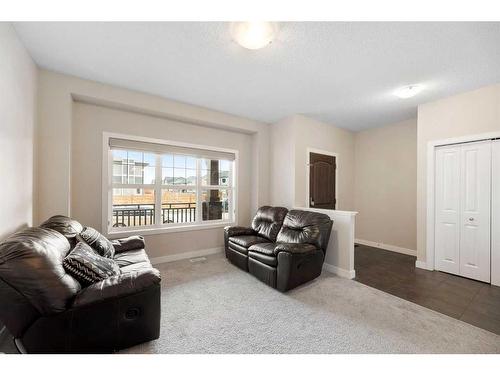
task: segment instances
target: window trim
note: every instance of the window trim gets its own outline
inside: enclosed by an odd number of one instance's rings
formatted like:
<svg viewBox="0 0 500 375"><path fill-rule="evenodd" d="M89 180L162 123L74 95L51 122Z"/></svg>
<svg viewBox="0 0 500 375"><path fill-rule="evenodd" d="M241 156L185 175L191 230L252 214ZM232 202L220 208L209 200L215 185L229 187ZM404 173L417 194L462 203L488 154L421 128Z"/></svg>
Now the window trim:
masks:
<svg viewBox="0 0 500 375"><path fill-rule="evenodd" d="M102 163L102 214L101 231L112 238L117 238L121 236L136 234L151 235L155 234L179 232L190 230L201 230L222 227L228 225L238 225L238 186L239 154L238 150L159 139L108 132L103 132ZM232 171L229 176L230 186L202 186L201 181L200 167L201 161L197 158L197 183L193 185L163 185L162 178L156 178L156 184L131 184L138 185L142 188L149 187L155 189L155 204L161 203L161 193L156 195L157 191L170 188L196 188L197 202L201 200L201 192L205 189L228 189L228 194L233 197L229 201L229 212L233 214L231 220L212 220L201 223L202 209L197 209L197 222L191 223L183 223L161 224L156 220L157 224L150 226L115 228L110 227L112 208L113 171L112 154L109 144L109 138L119 138L134 141L138 141L214 151L231 153L235 155ZM156 175L161 177L161 163L156 163ZM155 218L161 217L161 210L157 210ZM127 184L127 189L132 185Z"/></svg>

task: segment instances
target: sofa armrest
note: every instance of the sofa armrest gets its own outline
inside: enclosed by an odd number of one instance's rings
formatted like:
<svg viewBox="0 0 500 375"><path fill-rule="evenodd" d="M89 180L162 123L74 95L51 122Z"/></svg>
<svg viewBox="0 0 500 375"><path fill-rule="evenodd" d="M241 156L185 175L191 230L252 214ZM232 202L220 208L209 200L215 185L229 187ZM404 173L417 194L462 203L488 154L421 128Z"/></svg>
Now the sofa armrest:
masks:
<svg viewBox="0 0 500 375"><path fill-rule="evenodd" d="M225 233L227 237L237 236L244 235L253 235L256 233L255 232L252 228L239 226L228 226L224 228Z"/></svg>
<svg viewBox="0 0 500 375"><path fill-rule="evenodd" d="M111 277L91 285L81 291L77 294L73 303L73 307L79 307L112 298L121 297L139 292L153 285L160 283L161 279L159 271L154 268L126 273Z"/></svg>
<svg viewBox="0 0 500 375"><path fill-rule="evenodd" d="M145 248L145 241L143 236L138 235L132 236L125 238L110 241L115 249L115 253L120 253L125 251L136 250Z"/></svg>
<svg viewBox="0 0 500 375"><path fill-rule="evenodd" d="M311 244L307 243L279 243L274 249L274 254L276 255L281 252L286 252L292 254L304 254L317 251L317 247Z"/></svg>

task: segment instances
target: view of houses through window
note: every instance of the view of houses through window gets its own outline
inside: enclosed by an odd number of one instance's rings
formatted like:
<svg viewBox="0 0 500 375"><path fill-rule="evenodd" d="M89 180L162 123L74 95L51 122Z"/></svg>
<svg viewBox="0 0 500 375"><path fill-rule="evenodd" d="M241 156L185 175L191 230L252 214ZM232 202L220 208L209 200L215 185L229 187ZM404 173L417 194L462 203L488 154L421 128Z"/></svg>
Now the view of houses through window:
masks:
<svg viewBox="0 0 500 375"><path fill-rule="evenodd" d="M148 152L119 149L112 149L112 210L110 224L113 228L126 227L151 226L170 226L180 223L198 223L217 220L230 221L231 217L232 177L233 161L202 158L190 155L170 154L160 154Z"/></svg>

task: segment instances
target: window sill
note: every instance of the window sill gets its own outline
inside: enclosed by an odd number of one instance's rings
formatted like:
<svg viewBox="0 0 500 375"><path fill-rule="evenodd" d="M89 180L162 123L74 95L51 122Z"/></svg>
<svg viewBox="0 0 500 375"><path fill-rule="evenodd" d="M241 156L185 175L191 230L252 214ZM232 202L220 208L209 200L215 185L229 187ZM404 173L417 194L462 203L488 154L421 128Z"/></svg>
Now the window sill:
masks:
<svg viewBox="0 0 500 375"><path fill-rule="evenodd" d="M226 226L232 226L237 224L235 222L227 221L219 221L215 223L196 224L168 227L143 227L127 228L122 230L118 230L108 231L107 236L111 239L115 239L133 235L142 235L146 236L172 233L190 231L206 230L211 229L218 228L222 228Z"/></svg>

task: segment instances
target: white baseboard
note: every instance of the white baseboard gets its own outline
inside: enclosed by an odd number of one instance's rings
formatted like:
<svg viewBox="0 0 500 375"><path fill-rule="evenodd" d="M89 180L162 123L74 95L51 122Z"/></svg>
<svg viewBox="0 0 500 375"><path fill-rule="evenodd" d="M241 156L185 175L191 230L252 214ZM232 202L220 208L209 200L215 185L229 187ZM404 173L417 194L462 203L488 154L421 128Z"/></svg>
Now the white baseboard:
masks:
<svg viewBox="0 0 500 375"><path fill-rule="evenodd" d="M215 254L222 252L225 249L222 247L218 247L216 248L211 248L181 253L169 255L158 257L150 258L150 260L153 265L156 264L171 262L180 260L187 259L204 256Z"/></svg>
<svg viewBox="0 0 500 375"><path fill-rule="evenodd" d="M416 269L417 268L428 270L433 270L431 269L430 269L426 263L427 262L416 260L415 265Z"/></svg>
<svg viewBox="0 0 500 375"><path fill-rule="evenodd" d="M323 270L325 270L338 276L344 278L351 279L355 278L355 270L350 271L346 269L340 268L336 266L327 263L323 263Z"/></svg>
<svg viewBox="0 0 500 375"><path fill-rule="evenodd" d="M395 252L413 256L416 256L417 254L416 250L414 250L397 246L365 240L359 239L355 239L355 243L359 243L359 244L368 246L378 248Z"/></svg>

